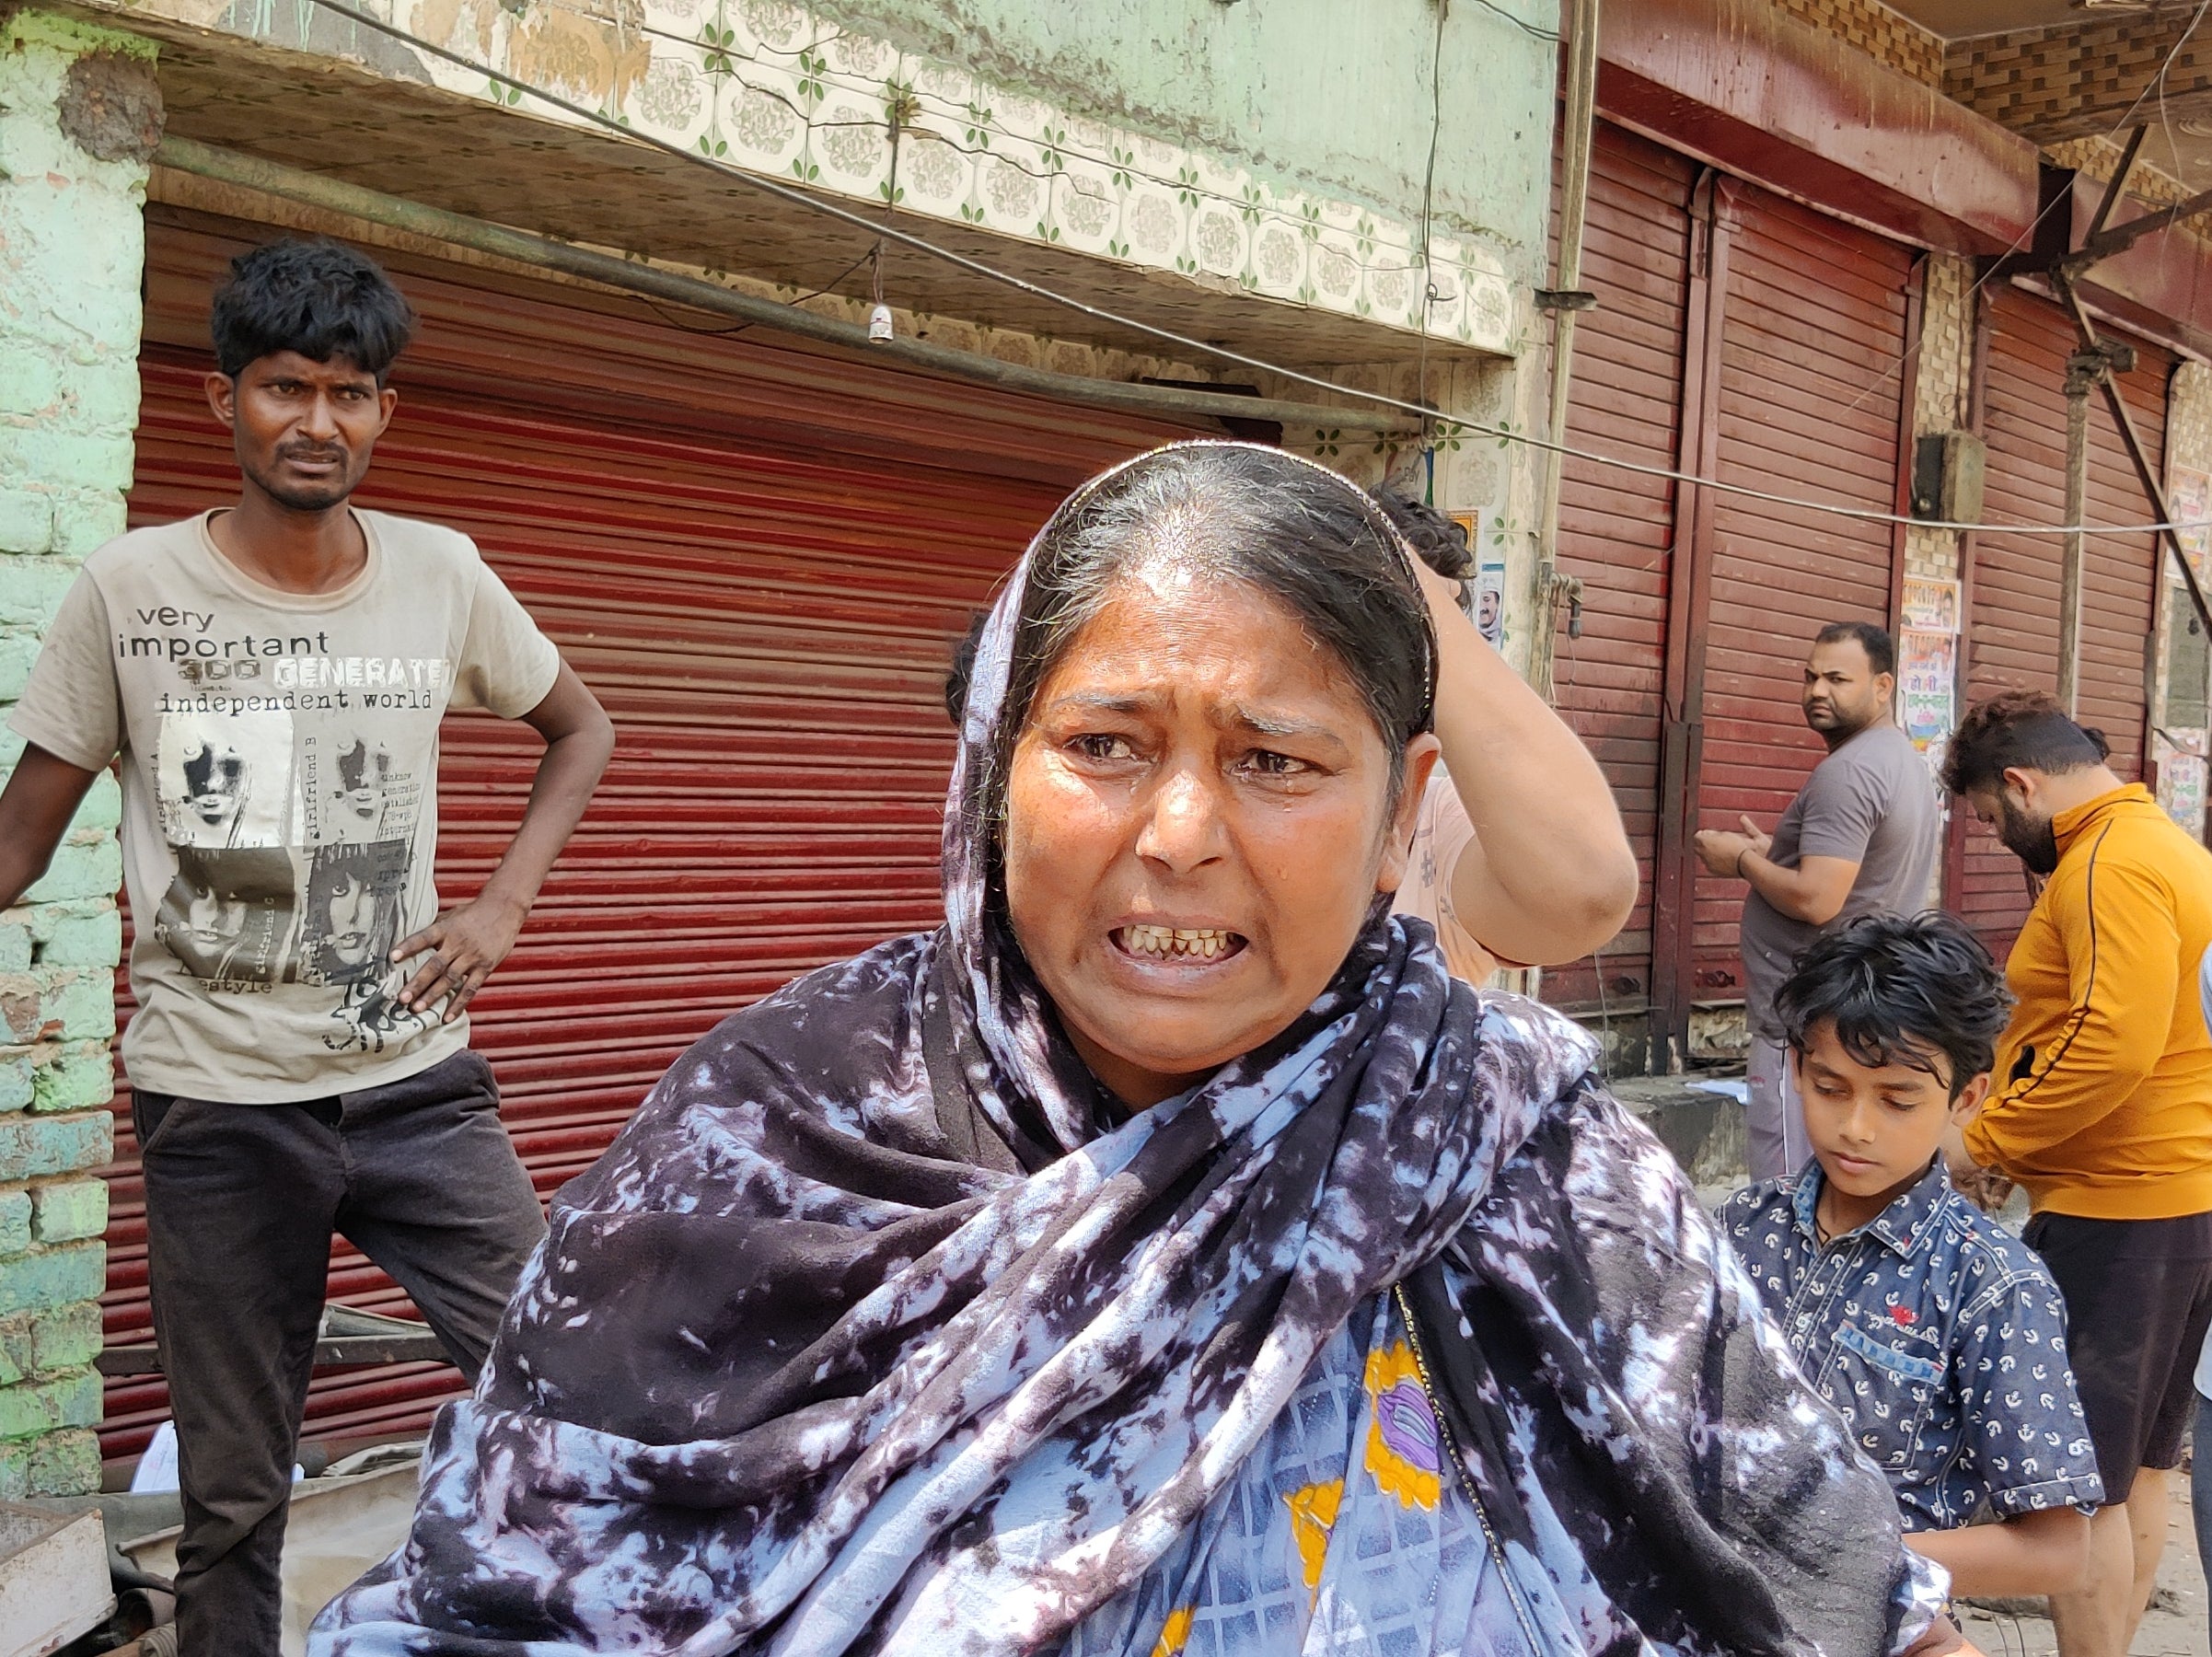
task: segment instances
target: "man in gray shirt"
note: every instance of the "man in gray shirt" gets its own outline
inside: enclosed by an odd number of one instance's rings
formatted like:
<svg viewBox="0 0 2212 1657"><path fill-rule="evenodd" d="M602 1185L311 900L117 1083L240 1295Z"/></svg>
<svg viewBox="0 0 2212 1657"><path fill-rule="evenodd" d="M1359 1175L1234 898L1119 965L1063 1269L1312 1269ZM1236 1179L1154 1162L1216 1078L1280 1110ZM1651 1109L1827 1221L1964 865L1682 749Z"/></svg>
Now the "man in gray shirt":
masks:
<svg viewBox="0 0 2212 1657"><path fill-rule="evenodd" d="M1916 913L1927 907L1940 850L1941 819L1937 791L1926 762L1894 720L1894 648L1889 633L1870 622L1838 622L1820 631L1805 670L1802 706L1808 725L1822 736L1829 750L1768 837L1746 816L1743 833L1707 829L1695 836L1696 851L1708 872L1749 883L1740 930L1751 1045L1748 1081L1750 1172L1755 1180L1781 1176L1801 1167L1811 1150L1773 999L1799 953L1825 929L1873 912Z"/></svg>

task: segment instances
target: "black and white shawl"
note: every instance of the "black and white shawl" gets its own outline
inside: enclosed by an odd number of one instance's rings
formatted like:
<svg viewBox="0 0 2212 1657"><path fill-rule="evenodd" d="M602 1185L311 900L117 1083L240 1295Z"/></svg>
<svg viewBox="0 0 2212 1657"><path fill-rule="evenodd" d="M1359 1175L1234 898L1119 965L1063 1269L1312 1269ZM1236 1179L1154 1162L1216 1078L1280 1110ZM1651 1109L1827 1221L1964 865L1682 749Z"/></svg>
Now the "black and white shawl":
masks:
<svg viewBox="0 0 2212 1657"><path fill-rule="evenodd" d="M309 1648L320 1657L423 1652L540 1657L585 1652L991 1657L1046 1651L1158 1560L1262 1438L1326 1339L1362 1302L1399 1286L1421 1329L1451 1434L1512 1574L1546 1573L1578 1614L1584 1652L1878 1657L1917 1639L1940 1604L1940 1577L1905 1554L1888 1488L1797 1373L1750 1284L1666 1153L1594 1080L1590 1038L1556 1013L1451 979L1426 928L1377 914L1323 996L1289 1030L1187 1094L1116 1125L997 914L983 763L998 737L1023 578L1016 574L981 644L945 826L946 925L815 973L721 1024L673 1066L598 1165L562 1192L474 1396L440 1415L409 1541L322 1614Z"/></svg>

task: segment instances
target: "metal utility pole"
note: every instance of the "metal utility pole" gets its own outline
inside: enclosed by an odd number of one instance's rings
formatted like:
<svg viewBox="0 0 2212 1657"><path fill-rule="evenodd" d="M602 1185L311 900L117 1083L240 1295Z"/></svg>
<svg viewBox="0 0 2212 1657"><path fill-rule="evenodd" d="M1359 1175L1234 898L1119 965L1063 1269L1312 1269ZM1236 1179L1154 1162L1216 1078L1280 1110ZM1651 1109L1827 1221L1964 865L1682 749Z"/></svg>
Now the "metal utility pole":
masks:
<svg viewBox="0 0 2212 1657"><path fill-rule="evenodd" d="M1593 132L1601 0L1569 0L1566 9L1569 29L1558 244L1552 287L1537 294L1539 306L1551 310L1554 319L1547 434L1554 446L1565 443L1576 313L1594 303L1594 296L1579 289ZM1530 659L1532 686L1548 701L1553 698L1555 607L1563 584L1558 573L1558 526L1564 458L1556 447L1546 454L1535 597L1537 620Z"/></svg>
<svg viewBox="0 0 2212 1657"><path fill-rule="evenodd" d="M2067 463L2064 523L2072 527L2064 540L2060 603L2060 636L2057 669L2058 698L2070 718L2077 713L2079 689L2080 619L2086 538L2079 527L2085 520L2089 463L2089 399L2107 369L2107 360L2100 351L2082 351L2068 358L2065 384L2067 431Z"/></svg>

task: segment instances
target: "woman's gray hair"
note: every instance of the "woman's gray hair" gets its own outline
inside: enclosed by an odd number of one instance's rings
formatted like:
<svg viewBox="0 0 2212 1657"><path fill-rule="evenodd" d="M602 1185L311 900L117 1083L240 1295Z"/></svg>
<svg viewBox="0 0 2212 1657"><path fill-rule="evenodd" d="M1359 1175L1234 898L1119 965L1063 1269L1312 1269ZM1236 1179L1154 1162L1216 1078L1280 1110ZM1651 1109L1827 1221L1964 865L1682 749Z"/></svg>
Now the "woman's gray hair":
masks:
<svg viewBox="0 0 2212 1657"><path fill-rule="evenodd" d="M1063 505L1037 539L1016 626L996 772L1001 778L1038 687L1124 577L1162 566L1244 582L1285 606L1339 664L1359 691L1391 756L1391 803L1403 786L1405 745L1432 726L1437 649L1431 617L1401 539L1382 509L1364 491L1314 463L1262 446L1198 441L1164 447L1124 466Z"/></svg>

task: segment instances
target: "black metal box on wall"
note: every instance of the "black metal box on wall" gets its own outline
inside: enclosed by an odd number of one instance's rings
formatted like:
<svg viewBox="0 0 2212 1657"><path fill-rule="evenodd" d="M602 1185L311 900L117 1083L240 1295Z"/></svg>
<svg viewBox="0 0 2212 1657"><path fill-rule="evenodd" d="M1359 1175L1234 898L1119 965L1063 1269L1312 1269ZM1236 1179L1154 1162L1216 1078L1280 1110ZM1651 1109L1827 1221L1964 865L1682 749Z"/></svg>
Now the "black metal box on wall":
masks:
<svg viewBox="0 0 2212 1657"><path fill-rule="evenodd" d="M1959 523L1978 523L1982 513L1986 451L1982 438L1969 431L1954 430L1921 435L1917 441L1914 458L1911 506L1912 516L1922 520Z"/></svg>

